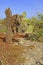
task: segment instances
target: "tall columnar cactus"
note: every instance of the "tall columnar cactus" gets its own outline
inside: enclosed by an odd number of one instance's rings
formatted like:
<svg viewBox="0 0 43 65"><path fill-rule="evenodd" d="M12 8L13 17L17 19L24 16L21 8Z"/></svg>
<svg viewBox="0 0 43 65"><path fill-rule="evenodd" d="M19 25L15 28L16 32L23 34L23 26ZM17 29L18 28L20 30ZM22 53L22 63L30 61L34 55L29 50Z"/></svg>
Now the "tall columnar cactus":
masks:
<svg viewBox="0 0 43 65"><path fill-rule="evenodd" d="M6 16L6 20L5 18L6 22L6 28L7 26L6 36L6 42L8 43L12 43L12 39L13 35L12 29L13 29L15 25L16 27L16 32L18 32L18 30L17 29L20 23L21 21L22 23L23 16L22 15L18 15L18 14L12 16L12 13L9 7L8 10L7 8L5 12Z"/></svg>
<svg viewBox="0 0 43 65"><path fill-rule="evenodd" d="M12 34L11 23L12 12L11 11L9 7L8 10L7 8L5 12L6 16L6 29L7 27L6 36L6 42L8 43L12 43Z"/></svg>

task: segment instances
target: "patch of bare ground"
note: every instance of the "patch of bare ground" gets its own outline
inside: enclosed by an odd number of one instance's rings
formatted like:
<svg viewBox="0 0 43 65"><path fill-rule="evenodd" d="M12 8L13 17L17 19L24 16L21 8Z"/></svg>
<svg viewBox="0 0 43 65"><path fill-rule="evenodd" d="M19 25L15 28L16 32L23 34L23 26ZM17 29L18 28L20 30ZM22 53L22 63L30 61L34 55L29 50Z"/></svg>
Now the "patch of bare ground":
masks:
<svg viewBox="0 0 43 65"><path fill-rule="evenodd" d="M24 63L25 59L22 54L24 53L24 51L25 47L19 45L19 46L12 44L9 43L9 44L1 42L0 43L0 60L2 63L2 65L19 65L19 63Z"/></svg>
<svg viewBox="0 0 43 65"><path fill-rule="evenodd" d="M12 44L10 43L6 43L2 41L2 39L4 35L1 35L0 38L1 36L0 43L0 60L2 64L3 65L43 65L43 42L40 42L27 40L23 38L22 39L22 35L13 37L13 38L18 40L18 36L19 37L19 41L17 42L13 42ZM20 36L21 36L21 37L20 38Z"/></svg>

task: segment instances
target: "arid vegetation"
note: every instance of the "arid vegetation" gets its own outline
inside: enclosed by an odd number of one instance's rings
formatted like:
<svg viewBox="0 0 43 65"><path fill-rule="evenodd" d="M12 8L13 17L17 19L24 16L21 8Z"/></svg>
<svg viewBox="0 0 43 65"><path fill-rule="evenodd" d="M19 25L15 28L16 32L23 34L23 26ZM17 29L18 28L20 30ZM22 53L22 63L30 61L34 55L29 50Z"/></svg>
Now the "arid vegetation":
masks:
<svg viewBox="0 0 43 65"><path fill-rule="evenodd" d="M6 13L6 18L2 19L0 19L0 65L2 62L2 65L22 65L20 64L27 65L33 65L31 64L35 65L40 64L38 65L43 65L43 62L42 60L41 62L40 59L42 58L43 61L43 17L43 14L39 13L39 14L36 15L38 16L34 16L30 18L26 18L26 12L24 12L20 15L18 14L12 15L12 13L9 7L7 10L6 8L5 15ZM36 63L37 62L39 63Z"/></svg>
<svg viewBox="0 0 43 65"><path fill-rule="evenodd" d="M43 14L41 14L41 13L37 14L37 16L33 16L32 18L26 18L26 13L25 12L23 12L25 14L19 15L17 14L12 16L12 19L10 18L11 19L11 26L12 28L11 29L12 29L12 33L10 32L13 35L15 32L18 32L22 34L23 33L23 34L28 34L28 36L30 40L36 40L36 41L40 41L43 42ZM0 21L0 31L1 33L6 33L8 27L6 28L7 25L6 26L4 22L6 22L5 18L4 20L1 19ZM7 24L10 23L7 21ZM23 16L23 20L22 20L22 16ZM18 17L16 18L16 17ZM22 22L21 22L22 21ZM15 22L15 23L14 22ZM10 28L10 27L9 27ZM10 35L10 34L9 35Z"/></svg>

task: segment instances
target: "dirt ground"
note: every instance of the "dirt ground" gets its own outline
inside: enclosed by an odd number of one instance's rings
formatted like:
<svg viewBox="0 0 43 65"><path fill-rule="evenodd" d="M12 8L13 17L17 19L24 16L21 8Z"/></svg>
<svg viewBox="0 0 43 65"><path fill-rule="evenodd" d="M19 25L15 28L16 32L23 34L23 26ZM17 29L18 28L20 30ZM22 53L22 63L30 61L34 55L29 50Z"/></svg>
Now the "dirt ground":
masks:
<svg viewBox="0 0 43 65"><path fill-rule="evenodd" d="M43 43L34 41L26 40L24 38L20 38L19 41L20 42L13 42L12 44L8 43L6 43L0 40L0 65L2 64L3 65L43 65Z"/></svg>

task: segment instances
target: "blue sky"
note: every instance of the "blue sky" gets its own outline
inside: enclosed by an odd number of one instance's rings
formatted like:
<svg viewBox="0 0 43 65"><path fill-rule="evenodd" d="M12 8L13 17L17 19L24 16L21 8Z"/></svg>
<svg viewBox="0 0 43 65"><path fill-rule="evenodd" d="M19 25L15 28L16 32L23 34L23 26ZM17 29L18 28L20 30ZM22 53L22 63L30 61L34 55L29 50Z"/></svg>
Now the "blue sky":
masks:
<svg viewBox="0 0 43 65"><path fill-rule="evenodd" d="M0 18L5 18L5 9L9 7L12 11L12 14L18 14L16 13L21 14L22 14L22 12L26 11L27 15L27 17L31 17L35 15L39 12L43 13L43 0L0 0Z"/></svg>

